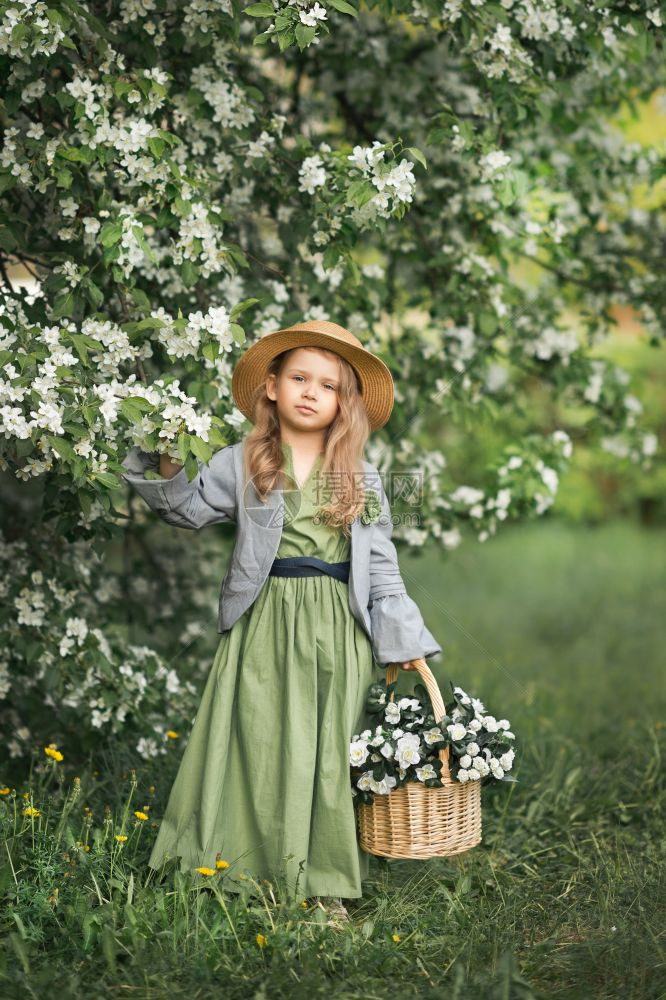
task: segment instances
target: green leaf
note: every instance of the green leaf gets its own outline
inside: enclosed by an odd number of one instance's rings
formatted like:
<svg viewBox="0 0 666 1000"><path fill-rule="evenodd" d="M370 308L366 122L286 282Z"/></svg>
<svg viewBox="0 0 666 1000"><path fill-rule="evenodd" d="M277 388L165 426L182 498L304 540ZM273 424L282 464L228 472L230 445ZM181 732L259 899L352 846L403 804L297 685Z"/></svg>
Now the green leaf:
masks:
<svg viewBox="0 0 666 1000"><path fill-rule="evenodd" d="M217 426L213 425L209 431L209 442L212 448L219 449L226 446L228 439L220 430Z"/></svg>
<svg viewBox="0 0 666 1000"><path fill-rule="evenodd" d="M185 470L189 482L191 482L198 473L199 469L199 464L196 458L192 455L189 454L185 462Z"/></svg>
<svg viewBox="0 0 666 1000"><path fill-rule="evenodd" d="M0 226L0 248L6 251L10 252L16 248L19 242L13 230L7 225Z"/></svg>
<svg viewBox="0 0 666 1000"><path fill-rule="evenodd" d="M213 454L212 449L209 444L196 437L192 437L190 443L191 450L200 461L207 463L209 462Z"/></svg>
<svg viewBox="0 0 666 1000"><path fill-rule="evenodd" d="M178 439L178 450L181 463L185 464L189 455L190 449L190 435L185 432L180 432Z"/></svg>
<svg viewBox="0 0 666 1000"><path fill-rule="evenodd" d="M246 337L243 329L240 325L235 323L231 323L230 328L233 338L236 344L241 345L245 342Z"/></svg>
<svg viewBox="0 0 666 1000"><path fill-rule="evenodd" d="M183 282L187 287L191 287L195 285L200 275L200 269L194 262L186 258L181 265L180 271Z"/></svg>
<svg viewBox="0 0 666 1000"><path fill-rule="evenodd" d="M70 288L57 295L53 303L52 312L53 317L57 319L61 318L65 316L70 317L75 312L76 298L73 289Z"/></svg>
<svg viewBox="0 0 666 1000"><path fill-rule="evenodd" d="M510 177L504 176L497 187L497 194L500 201L503 206L507 207L515 201L515 193L514 186Z"/></svg>
<svg viewBox="0 0 666 1000"><path fill-rule="evenodd" d="M102 246L109 247L115 244L121 239L123 230L122 224L117 222L113 222L111 223L107 223L102 227L99 238Z"/></svg>
<svg viewBox="0 0 666 1000"><path fill-rule="evenodd" d="M69 335L84 366L89 367L89 361L85 342L85 338L80 335L72 333Z"/></svg>
<svg viewBox="0 0 666 1000"><path fill-rule="evenodd" d="M96 309L100 309L100 308L104 302L104 294L102 290L91 281L84 283L84 290L90 304Z"/></svg>
<svg viewBox="0 0 666 1000"><path fill-rule="evenodd" d="M295 40L294 30L290 28L285 31L279 32L277 36L278 38L278 43L280 51L282 52L292 45Z"/></svg>
<svg viewBox="0 0 666 1000"><path fill-rule="evenodd" d="M17 178L7 173L0 175L0 195L14 187L17 183Z"/></svg>
<svg viewBox="0 0 666 1000"><path fill-rule="evenodd" d="M227 255L229 256L242 267L249 267L249 262L241 247L236 244L228 243L225 248Z"/></svg>
<svg viewBox="0 0 666 1000"><path fill-rule="evenodd" d="M143 397L133 395L131 398L133 405L143 412L151 412L154 408L154 404L148 400Z"/></svg>
<svg viewBox="0 0 666 1000"><path fill-rule="evenodd" d="M407 147L405 151L412 154L418 162L420 162L427 171L427 165L425 157L421 150L416 147Z"/></svg>
<svg viewBox="0 0 666 1000"><path fill-rule="evenodd" d="M146 293L141 289L135 286L131 291L130 296L136 307L140 310L145 311L151 308L151 301Z"/></svg>
<svg viewBox="0 0 666 1000"><path fill-rule="evenodd" d="M273 31L267 31L259 34L254 37L252 44L255 45L262 45L266 43L273 37L274 33Z"/></svg>
<svg viewBox="0 0 666 1000"><path fill-rule="evenodd" d="M258 2L250 5L242 10L243 13L253 17L273 17L276 12L275 11L272 4L267 2Z"/></svg>
<svg viewBox="0 0 666 1000"><path fill-rule="evenodd" d="M182 217L186 217L190 215L192 211L192 205L190 201L186 200L179 196L175 198L172 206L175 213Z"/></svg>
<svg viewBox="0 0 666 1000"><path fill-rule="evenodd" d="M72 461L76 458L76 454L70 444L66 440L49 435L46 435L48 443L60 458Z"/></svg>
<svg viewBox="0 0 666 1000"><path fill-rule="evenodd" d="M129 333L141 332L148 329L157 329L162 328L167 325L165 321L158 317L149 316L142 320L122 325L122 329Z"/></svg>
<svg viewBox="0 0 666 1000"><path fill-rule="evenodd" d="M497 315L495 313L487 311L482 311L479 315L478 320L481 333L487 336L491 336L496 332L498 325Z"/></svg>
<svg viewBox="0 0 666 1000"><path fill-rule="evenodd" d="M219 343L215 341L210 341L203 346L203 354L206 359L213 362L215 361L219 354Z"/></svg>
<svg viewBox="0 0 666 1000"><path fill-rule="evenodd" d="M360 269L357 264L355 260L350 256L348 256L347 261L348 267L351 275L352 281L354 285L358 285L361 281L362 275Z"/></svg>
<svg viewBox="0 0 666 1000"><path fill-rule="evenodd" d="M154 264L158 264L158 260L155 254L146 241L142 228L137 225L132 225L132 231L142 250Z"/></svg>
<svg viewBox="0 0 666 1000"><path fill-rule="evenodd" d="M71 186L73 178L72 172L65 168L64 168L56 172L56 186L67 189Z"/></svg>
<svg viewBox="0 0 666 1000"><path fill-rule="evenodd" d="M353 16L358 18L358 10L345 0L329 0L329 4L339 11Z"/></svg>
<svg viewBox="0 0 666 1000"><path fill-rule="evenodd" d="M86 518L90 516L92 505L91 497L88 493L80 489L77 493L80 506Z"/></svg>
<svg viewBox="0 0 666 1000"><path fill-rule="evenodd" d="M295 38L301 51L310 45L316 34L316 27L299 23L295 29Z"/></svg>
<svg viewBox="0 0 666 1000"><path fill-rule="evenodd" d="M336 245L329 245L324 252L322 261L323 263L324 269L328 270L334 267L341 255L341 249Z"/></svg>
<svg viewBox="0 0 666 1000"><path fill-rule="evenodd" d="M135 405L132 399L127 398L121 401L120 412L134 423L139 423L141 420L143 415L141 409Z"/></svg>
<svg viewBox="0 0 666 1000"><path fill-rule="evenodd" d="M58 156L71 162L78 162L88 164L92 163L96 155L96 151L88 147L64 146L66 147L59 147L57 153Z"/></svg>
<svg viewBox="0 0 666 1000"><path fill-rule="evenodd" d="M361 207L371 200L377 193L377 188L368 180L364 178L356 181L352 182L347 190L346 201L347 204L354 204Z"/></svg>
<svg viewBox="0 0 666 1000"><path fill-rule="evenodd" d="M156 160L161 161L165 148L165 141L154 136L147 139L147 144L150 151L152 153Z"/></svg>
<svg viewBox="0 0 666 1000"><path fill-rule="evenodd" d="M244 311L252 305L253 305L261 301L257 298L248 298L236 304L231 311L230 316L231 320L235 319Z"/></svg>
<svg viewBox="0 0 666 1000"><path fill-rule="evenodd" d="M90 474L90 478L109 489L115 489L121 486L121 481L118 477L111 473L105 472L96 472Z"/></svg>

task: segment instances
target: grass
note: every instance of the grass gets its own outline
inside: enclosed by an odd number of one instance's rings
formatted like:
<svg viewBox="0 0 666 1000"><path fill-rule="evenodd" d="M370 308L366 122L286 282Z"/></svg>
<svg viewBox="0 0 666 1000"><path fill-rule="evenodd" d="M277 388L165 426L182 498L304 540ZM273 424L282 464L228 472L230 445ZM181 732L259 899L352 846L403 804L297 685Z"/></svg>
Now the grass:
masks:
<svg viewBox="0 0 666 1000"><path fill-rule="evenodd" d="M346 997L529 998L666 998L664 878L665 846L663 754L666 692L663 682L664 533L619 522L592 529L572 528L554 521L505 528L496 539L479 546L466 545L448 557L400 558L407 587L445 650L440 663L433 666L446 699L450 680L481 699L497 717L508 717L517 736L516 784L496 783L483 789L483 840L479 847L458 859L392 863L375 857L363 899L348 902L353 921L340 931L320 923L317 912L286 903L278 885L249 884L240 897L224 892L224 870L209 878L170 871L162 884L147 876L146 862L157 822L178 763L177 754L155 771L118 748L106 748L95 763L74 772L66 756L4 796L0 872L3 900L0 921L6 944L0 956L0 989L4 997L170 997L207 998ZM31 802L42 814L27 818L22 811ZM408 691L415 675L402 674L401 689Z"/></svg>

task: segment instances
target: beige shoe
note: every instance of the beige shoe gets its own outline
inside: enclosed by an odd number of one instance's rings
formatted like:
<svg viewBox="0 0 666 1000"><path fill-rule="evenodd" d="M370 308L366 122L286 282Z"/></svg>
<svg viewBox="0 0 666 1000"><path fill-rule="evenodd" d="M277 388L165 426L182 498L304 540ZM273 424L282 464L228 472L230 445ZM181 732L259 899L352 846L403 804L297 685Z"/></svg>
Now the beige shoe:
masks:
<svg viewBox="0 0 666 1000"><path fill-rule="evenodd" d="M328 914L332 922L348 922L350 918L349 914L340 897L325 897L325 901L321 903L322 907Z"/></svg>

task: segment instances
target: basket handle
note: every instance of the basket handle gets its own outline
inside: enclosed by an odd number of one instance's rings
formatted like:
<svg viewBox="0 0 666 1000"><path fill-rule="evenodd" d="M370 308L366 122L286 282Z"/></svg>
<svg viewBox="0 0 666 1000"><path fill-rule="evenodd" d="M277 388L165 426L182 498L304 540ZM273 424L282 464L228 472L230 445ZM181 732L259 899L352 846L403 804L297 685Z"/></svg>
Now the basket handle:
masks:
<svg viewBox="0 0 666 1000"><path fill-rule="evenodd" d="M425 658L419 658L411 661L421 676L431 701L436 722L445 714L445 707L441 691L433 674L427 663ZM449 765L449 747L438 750L438 755L443 764L441 776L444 780L451 781ZM401 663L389 663L385 671L387 684L391 684L397 679L399 670L401 667ZM395 691L391 693L390 700L394 700Z"/></svg>

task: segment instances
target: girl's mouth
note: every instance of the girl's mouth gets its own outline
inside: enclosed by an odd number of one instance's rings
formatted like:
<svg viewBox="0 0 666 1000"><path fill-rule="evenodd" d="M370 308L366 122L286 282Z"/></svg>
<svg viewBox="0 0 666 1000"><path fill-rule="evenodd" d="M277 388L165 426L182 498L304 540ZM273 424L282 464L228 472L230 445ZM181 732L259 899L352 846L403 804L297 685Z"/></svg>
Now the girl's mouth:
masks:
<svg viewBox="0 0 666 1000"><path fill-rule="evenodd" d="M298 405L297 408L302 411L304 412L308 412L312 413L316 412L313 408L303 405Z"/></svg>

